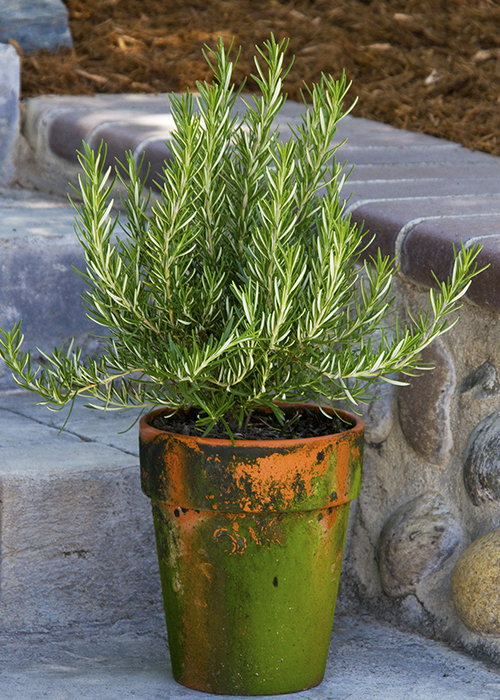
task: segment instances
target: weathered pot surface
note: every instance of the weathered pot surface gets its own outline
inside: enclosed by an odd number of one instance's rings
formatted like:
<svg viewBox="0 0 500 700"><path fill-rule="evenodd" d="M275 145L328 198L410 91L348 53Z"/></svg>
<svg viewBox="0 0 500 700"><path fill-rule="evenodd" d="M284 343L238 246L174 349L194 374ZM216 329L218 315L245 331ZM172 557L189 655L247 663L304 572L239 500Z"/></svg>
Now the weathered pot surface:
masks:
<svg viewBox="0 0 500 700"><path fill-rule="evenodd" d="M261 695L294 692L317 685L323 678L332 626L350 501L358 495L361 476L363 423L357 416L339 412L354 425L348 431L334 435L294 440L244 441L216 440L168 433L152 427L149 422L163 410L159 409L143 417L140 424L141 473L143 489L152 501L173 674L180 684L206 692L239 695Z"/></svg>

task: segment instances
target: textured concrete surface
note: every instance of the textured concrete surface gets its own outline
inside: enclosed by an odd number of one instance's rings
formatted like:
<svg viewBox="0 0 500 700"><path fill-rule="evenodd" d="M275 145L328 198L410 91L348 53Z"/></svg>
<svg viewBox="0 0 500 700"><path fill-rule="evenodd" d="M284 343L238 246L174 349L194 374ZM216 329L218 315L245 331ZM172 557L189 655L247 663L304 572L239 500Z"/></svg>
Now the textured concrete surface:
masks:
<svg viewBox="0 0 500 700"><path fill-rule="evenodd" d="M10 39L16 40L25 52L31 52L37 49L47 49L54 52L59 46L73 46L68 23L68 11L62 0L0 0L0 42L6 42Z"/></svg>
<svg viewBox="0 0 500 700"><path fill-rule="evenodd" d="M75 627L69 633L54 635L0 635L2 650L2 665L0 671L0 697L10 700L114 700L173 700L178 698L197 700L229 696L214 696L184 688L173 681L165 636L162 630L135 630L119 625L107 632ZM324 682L317 688L284 696L293 700L455 700L497 700L500 696L500 674L498 669L416 635L402 633L365 616L338 615L335 622Z"/></svg>
<svg viewBox="0 0 500 700"><path fill-rule="evenodd" d="M19 319L23 320L22 331L25 336L25 349L33 350L37 347L47 351L73 338L89 350L96 347L97 341L89 337L89 332L96 332L95 325L86 319L81 297L85 287L84 283L73 270L73 265L82 270L84 266L82 248L75 235L73 229L75 211L66 198L52 197L24 190L2 189L0 193L0 327L9 330ZM0 388L12 388L16 386L0 361Z"/></svg>
<svg viewBox="0 0 500 700"><path fill-rule="evenodd" d="M80 624L114 625L118 623L151 624L163 616L154 534L149 500L140 491L137 428L123 435L117 433L133 424L136 416L111 414L103 415L75 406L75 419L66 430L58 431L65 419L59 413L53 414L44 407L35 407L35 396L28 394L0 394L0 490L2 505L0 523L0 632L47 632Z"/></svg>
<svg viewBox="0 0 500 700"><path fill-rule="evenodd" d="M15 159L17 154L20 120L19 100L20 88L20 59L13 46L0 44L0 185L10 184L15 174ZM0 0L0 19L1 17L2 4Z"/></svg>

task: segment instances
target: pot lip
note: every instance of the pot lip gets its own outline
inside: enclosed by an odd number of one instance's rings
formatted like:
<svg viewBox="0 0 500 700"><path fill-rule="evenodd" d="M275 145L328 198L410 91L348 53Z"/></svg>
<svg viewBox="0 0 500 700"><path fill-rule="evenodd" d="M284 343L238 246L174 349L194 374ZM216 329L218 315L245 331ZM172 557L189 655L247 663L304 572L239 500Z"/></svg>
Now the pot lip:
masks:
<svg viewBox="0 0 500 700"><path fill-rule="evenodd" d="M340 439L344 436L363 435L364 423L360 416L345 410L328 407L322 407L328 412L336 411L342 416L347 418L354 424L344 432L304 438L296 438L269 440L240 440L236 439L234 445L230 439L218 438L206 438L173 433L157 429L149 423L150 419L169 410L165 407L159 407L142 416L139 422L139 430L141 437L150 439L161 435L174 436L180 440L187 442L192 442L201 445L241 447L246 448L250 447L281 448L301 444L312 445L319 442L323 443L333 438ZM279 405L289 408L318 408L318 404L301 403L283 404L275 402Z"/></svg>

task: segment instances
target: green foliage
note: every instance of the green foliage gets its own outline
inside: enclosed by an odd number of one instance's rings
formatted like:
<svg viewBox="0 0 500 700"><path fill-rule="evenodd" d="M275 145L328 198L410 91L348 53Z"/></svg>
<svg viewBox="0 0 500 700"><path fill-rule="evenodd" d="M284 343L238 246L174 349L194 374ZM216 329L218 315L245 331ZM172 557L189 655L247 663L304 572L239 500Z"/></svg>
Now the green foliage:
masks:
<svg viewBox="0 0 500 700"><path fill-rule="evenodd" d="M104 171L104 151L93 152L86 144L80 160L86 174L80 181L81 204L76 229L85 252L86 270L79 273L88 284L84 302L90 318L109 332L101 358L82 360L80 350L60 348L44 356L43 366L33 369L29 354L22 352L20 323L10 332L0 331L0 355L15 374L18 385L38 393L51 408L60 408L80 395L90 398L90 405L114 409L136 406L197 407L200 411L199 425L208 430L221 419L229 430L241 427L256 407L268 406L282 420L283 412L273 403L309 400L332 403L370 398L370 384L379 380L394 381L389 375L423 369L418 353L454 324L446 321L474 277L477 251L461 248L450 279L430 295L431 313L385 329L391 302L392 260L381 257L359 264L365 236L347 217L338 198L344 175L334 156L338 146L332 146L348 85L344 76L338 81L326 76L309 90L310 105L292 139L283 144L272 123L286 100L282 88L286 44L269 40L255 64L262 97L252 99L241 118L234 113L237 94L230 82L233 65L222 43L206 57L214 70L213 84L199 83L196 100L191 93L171 99L176 128L169 145L174 157L164 165L160 196L151 209L131 153L118 175L124 185L127 220L121 235L116 235L118 219L112 216L110 169Z"/></svg>

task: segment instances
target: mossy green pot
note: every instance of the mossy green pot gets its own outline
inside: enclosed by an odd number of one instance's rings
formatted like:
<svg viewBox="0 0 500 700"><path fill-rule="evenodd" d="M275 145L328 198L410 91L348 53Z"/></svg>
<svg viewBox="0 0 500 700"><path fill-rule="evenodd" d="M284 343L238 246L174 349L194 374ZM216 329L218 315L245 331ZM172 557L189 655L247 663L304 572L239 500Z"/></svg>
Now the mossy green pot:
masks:
<svg viewBox="0 0 500 700"><path fill-rule="evenodd" d="M152 502L173 676L182 685L205 692L232 695L270 695L294 692L318 685L323 679L330 640L345 539L350 501L359 494L363 444L363 422L351 413L339 412L353 427L335 435L302 439L259 441L198 438L160 431L150 424L161 409L140 419L141 476L143 489Z"/></svg>

